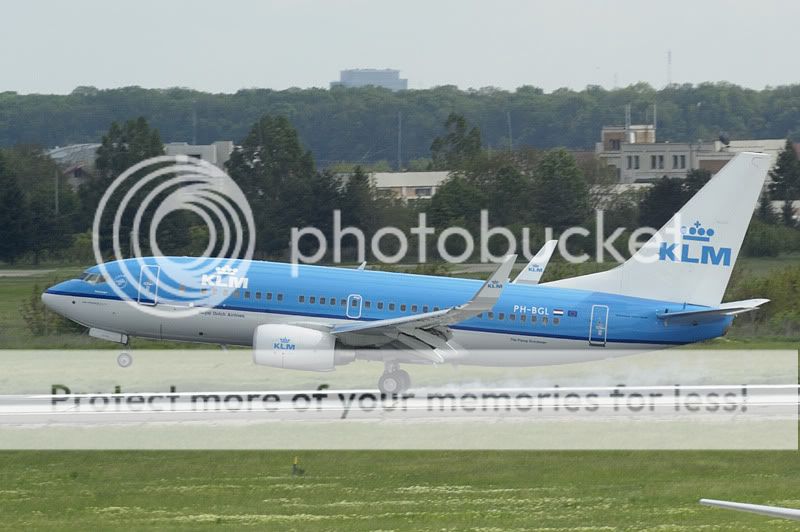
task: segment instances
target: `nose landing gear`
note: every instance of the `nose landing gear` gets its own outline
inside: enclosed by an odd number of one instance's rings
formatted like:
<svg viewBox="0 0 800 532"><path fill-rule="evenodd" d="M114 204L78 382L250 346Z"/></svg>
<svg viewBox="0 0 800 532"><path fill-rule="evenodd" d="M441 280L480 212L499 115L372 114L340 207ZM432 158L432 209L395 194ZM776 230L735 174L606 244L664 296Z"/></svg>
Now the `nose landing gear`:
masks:
<svg viewBox="0 0 800 532"><path fill-rule="evenodd" d="M133 363L133 359L131 354L126 350L118 354L117 361L118 365L122 368L127 368Z"/></svg>
<svg viewBox="0 0 800 532"><path fill-rule="evenodd" d="M378 383L379 390L384 394L395 395L406 392L411 387L411 379L409 374L404 370L400 369L396 362L387 362L385 366L385 370Z"/></svg>

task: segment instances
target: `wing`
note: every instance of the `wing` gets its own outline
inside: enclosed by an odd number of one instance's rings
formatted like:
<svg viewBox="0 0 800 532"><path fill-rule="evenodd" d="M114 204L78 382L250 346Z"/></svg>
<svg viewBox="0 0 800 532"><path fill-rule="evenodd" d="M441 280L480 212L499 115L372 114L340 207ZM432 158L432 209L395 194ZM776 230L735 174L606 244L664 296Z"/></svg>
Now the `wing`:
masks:
<svg viewBox="0 0 800 532"><path fill-rule="evenodd" d="M760 305L767 303L769 299L753 299L747 300L725 303L713 308L686 311L668 312L657 313L658 318L664 320L693 321L708 321L725 316L730 316L758 309Z"/></svg>
<svg viewBox="0 0 800 532"><path fill-rule="evenodd" d="M549 240L544 245L512 282L516 284L538 284L558 242L557 240Z"/></svg>
<svg viewBox="0 0 800 532"><path fill-rule="evenodd" d="M491 276L476 293L471 300L464 304L432 312L369 322L357 322L344 324L333 327L330 332L348 345L362 347L386 345L393 342L398 342L404 347L409 349L418 357L430 362L439 363L457 353L457 348L447 342L452 336L447 327L491 310L499 298L506 283L517 256L509 254Z"/></svg>
<svg viewBox="0 0 800 532"><path fill-rule="evenodd" d="M700 499L700 504L708 506L754 513L775 517L793 520L800 520L800 510L795 509L771 506L715 500L711 499Z"/></svg>

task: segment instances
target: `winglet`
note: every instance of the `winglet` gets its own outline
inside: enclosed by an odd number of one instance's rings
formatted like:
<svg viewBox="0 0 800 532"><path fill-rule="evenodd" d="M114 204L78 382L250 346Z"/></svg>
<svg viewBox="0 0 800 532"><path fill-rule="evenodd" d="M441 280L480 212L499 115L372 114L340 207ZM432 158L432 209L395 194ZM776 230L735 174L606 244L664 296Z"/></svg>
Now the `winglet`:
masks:
<svg viewBox="0 0 800 532"><path fill-rule="evenodd" d="M490 310L497 302L505 285L508 281L511 272L518 255L508 255L499 265L495 271L474 296L463 308L471 311L480 312Z"/></svg>
<svg viewBox="0 0 800 532"><path fill-rule="evenodd" d="M363 261L358 267L357 269L360 270L365 270L367 263L367 261Z"/></svg>
<svg viewBox="0 0 800 532"><path fill-rule="evenodd" d="M558 240L549 240L543 246L513 281L514 284L538 284L557 245Z"/></svg>

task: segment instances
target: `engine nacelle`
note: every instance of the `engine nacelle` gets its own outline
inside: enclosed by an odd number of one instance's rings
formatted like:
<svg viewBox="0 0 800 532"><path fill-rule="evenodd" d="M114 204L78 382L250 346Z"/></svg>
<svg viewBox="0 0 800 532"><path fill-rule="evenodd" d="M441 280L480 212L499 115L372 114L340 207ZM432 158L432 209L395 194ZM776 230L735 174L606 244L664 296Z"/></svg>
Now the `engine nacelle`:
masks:
<svg viewBox="0 0 800 532"><path fill-rule="evenodd" d="M288 369L315 371L333 371L336 363L335 345L336 341L335 337L326 332L299 326L287 325L268 324L259 326L254 331L253 345L253 359L256 364Z"/></svg>

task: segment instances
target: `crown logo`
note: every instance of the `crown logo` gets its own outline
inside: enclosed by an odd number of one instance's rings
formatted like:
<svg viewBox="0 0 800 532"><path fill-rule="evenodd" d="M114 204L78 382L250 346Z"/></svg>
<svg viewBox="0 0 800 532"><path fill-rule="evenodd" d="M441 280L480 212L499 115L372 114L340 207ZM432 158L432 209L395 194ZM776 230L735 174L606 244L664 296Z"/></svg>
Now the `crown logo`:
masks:
<svg viewBox="0 0 800 532"><path fill-rule="evenodd" d="M680 229L685 240L707 242L714 236L715 232L714 228L704 228L700 222L698 221L688 227L684 226Z"/></svg>
<svg viewBox="0 0 800 532"><path fill-rule="evenodd" d="M238 272L238 268L232 268L226 265L226 266L216 268L216 273L219 275L234 275Z"/></svg>
<svg viewBox="0 0 800 532"><path fill-rule="evenodd" d="M282 338L280 338L280 342L286 344L286 343L290 343L290 338L284 337Z"/></svg>

